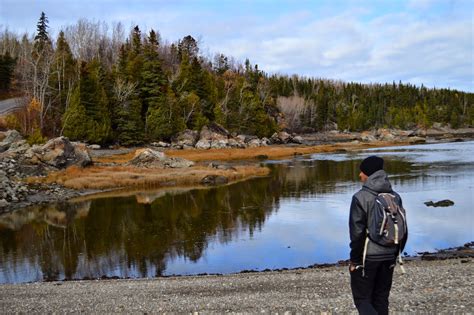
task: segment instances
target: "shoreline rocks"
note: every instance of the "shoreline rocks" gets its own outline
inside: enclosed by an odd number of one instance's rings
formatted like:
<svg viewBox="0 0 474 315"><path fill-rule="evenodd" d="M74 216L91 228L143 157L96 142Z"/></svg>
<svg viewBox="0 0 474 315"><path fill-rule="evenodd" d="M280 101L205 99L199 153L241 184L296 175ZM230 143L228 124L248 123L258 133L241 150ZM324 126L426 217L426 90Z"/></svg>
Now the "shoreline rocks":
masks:
<svg viewBox="0 0 474 315"><path fill-rule="evenodd" d="M29 205L53 201L65 200L80 193L58 185L32 184L23 181L23 179L29 176L45 176L48 172L60 170L72 165L76 165L83 167L90 165L92 161L85 144L70 142L68 138L64 137L60 137L49 140L46 144L30 146L16 130L11 130L4 132L0 132L0 139L2 139L0 146L4 152L0 152L0 213Z"/></svg>

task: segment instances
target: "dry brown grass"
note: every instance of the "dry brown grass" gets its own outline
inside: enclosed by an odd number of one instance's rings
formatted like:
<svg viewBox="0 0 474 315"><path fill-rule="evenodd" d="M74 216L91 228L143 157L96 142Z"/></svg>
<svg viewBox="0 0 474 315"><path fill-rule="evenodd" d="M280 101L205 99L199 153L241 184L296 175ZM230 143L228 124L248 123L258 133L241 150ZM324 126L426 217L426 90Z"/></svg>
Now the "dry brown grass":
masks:
<svg viewBox="0 0 474 315"><path fill-rule="evenodd" d="M30 182L58 183L72 189L92 189L103 190L127 187L142 188L151 188L185 186L197 185L207 175L224 175L232 182L256 176L266 176L269 172L269 168L252 165L246 165L236 166L236 171L211 169L204 166L195 166L190 168L182 169L141 168L122 165L134 158L135 150L126 154L107 156L94 159L94 162L117 164L113 166L93 166L85 168L71 167L65 170L51 173L45 178L29 178ZM255 159L260 155L264 155L271 159L283 158L297 154L305 154L331 152L342 150L352 151L370 147L378 147L398 145L402 143L377 142L373 143L343 143L312 146L300 146L296 147L280 146L273 146L241 149L179 150L166 150L166 155L172 157L179 157L198 162L216 160L222 161Z"/></svg>
<svg viewBox="0 0 474 315"><path fill-rule="evenodd" d="M83 168L72 166L65 170L51 173L45 178L30 178L29 182L59 183L69 188L78 189L112 189L124 187L156 188L158 187L173 186L196 185L207 175L222 175L227 177L230 182L236 181L256 176L263 176L269 174L269 169L264 167L256 166L236 166L236 171L232 170L218 170L200 166L183 169L135 168L137 167L117 166L94 166Z"/></svg>
<svg viewBox="0 0 474 315"><path fill-rule="evenodd" d="M164 152L171 157L180 157L197 162L202 161L220 160L221 161L254 159L261 155L265 155L270 159L280 159L294 155L318 153L333 152L344 149L349 151L372 147L378 147L396 145L401 145L400 143L378 142L372 143L345 143L331 144L312 146L297 146L293 147L285 146L272 146L251 148L239 149L238 148L222 149L196 150L197 149L183 150L171 150Z"/></svg>
<svg viewBox="0 0 474 315"><path fill-rule="evenodd" d="M214 149L202 150L196 149L174 150L166 150L165 154L170 157L178 157L187 159L195 162L208 161L220 161L243 160L256 159L260 156L264 155L271 159L279 159L288 157L293 155L334 152L340 150L348 150L346 151L358 150L371 147L383 147L404 144L399 142L395 143L378 141L370 143L341 143L312 146L273 146L250 148L243 149L239 148ZM134 157L136 150L125 154L106 156L94 158L94 162L124 164L130 161Z"/></svg>

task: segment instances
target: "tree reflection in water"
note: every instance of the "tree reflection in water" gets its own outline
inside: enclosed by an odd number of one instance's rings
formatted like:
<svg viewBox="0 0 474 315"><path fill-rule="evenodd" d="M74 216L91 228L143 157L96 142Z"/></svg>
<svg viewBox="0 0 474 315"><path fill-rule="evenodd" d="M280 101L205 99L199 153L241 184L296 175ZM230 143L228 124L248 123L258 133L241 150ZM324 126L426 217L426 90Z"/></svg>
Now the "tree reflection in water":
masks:
<svg viewBox="0 0 474 315"><path fill-rule="evenodd" d="M31 208L0 216L0 282L17 282L47 280L93 278L104 276L137 277L147 277L164 275L169 262L183 258L192 262L198 261L206 250L210 241L217 241L223 244L242 238L251 238L255 232L261 230L267 218L278 211L281 198L305 198L332 193L345 186L357 187L357 180L359 160L334 161L328 160L308 160L301 158L284 164L270 165L272 172L271 176L249 180L226 186L207 189L194 189L176 192L170 191L139 192L131 196L98 199L80 202L55 204ZM402 160L394 160L389 163L389 172L402 175L396 180L410 180L409 174L413 169L411 164Z"/></svg>

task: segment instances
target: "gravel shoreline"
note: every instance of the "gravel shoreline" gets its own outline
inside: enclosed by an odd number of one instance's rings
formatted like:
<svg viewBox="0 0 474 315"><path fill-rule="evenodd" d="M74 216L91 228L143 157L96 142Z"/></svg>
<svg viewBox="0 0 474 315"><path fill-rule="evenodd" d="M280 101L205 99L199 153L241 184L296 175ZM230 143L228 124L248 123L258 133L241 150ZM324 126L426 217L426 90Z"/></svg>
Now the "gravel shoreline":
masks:
<svg viewBox="0 0 474 315"><path fill-rule="evenodd" d="M100 313L105 312L140 313L189 312L214 313L233 312L241 313L330 312L336 313L347 312L355 313L350 290L347 266L333 266L329 267L274 272L246 273L218 276L193 276L150 279L53 282L10 285L0 285L0 309L1 313L34 312L40 313L63 312L75 312ZM454 313L469 313L474 311L474 290L472 290L472 280L474 276L474 262L473 257L432 261L414 260L406 263L407 274L402 275L398 266L395 271L390 310L391 312Z"/></svg>

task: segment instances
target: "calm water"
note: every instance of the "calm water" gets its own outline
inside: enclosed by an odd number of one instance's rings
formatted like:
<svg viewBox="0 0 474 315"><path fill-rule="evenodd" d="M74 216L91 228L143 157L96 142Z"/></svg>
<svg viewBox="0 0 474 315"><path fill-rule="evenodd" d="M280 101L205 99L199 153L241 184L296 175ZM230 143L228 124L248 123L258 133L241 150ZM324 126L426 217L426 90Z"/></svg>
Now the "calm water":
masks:
<svg viewBox="0 0 474 315"><path fill-rule="evenodd" d="M136 277L153 277L159 275L213 273L229 273L249 269L258 270L307 266L316 263L331 263L348 258L348 210L352 194L361 187L358 181L358 163L368 155L376 154L384 156L393 187L402 195L407 212L410 234L406 250L409 254L460 245L474 239L474 142L435 144L370 150L355 154L318 154L285 161L269 162L272 172L270 177L254 179L220 188L146 192L126 196L44 206L0 216L0 283L9 283L63 279L95 278L103 276ZM450 199L456 204L448 208L425 207L424 201Z"/></svg>

